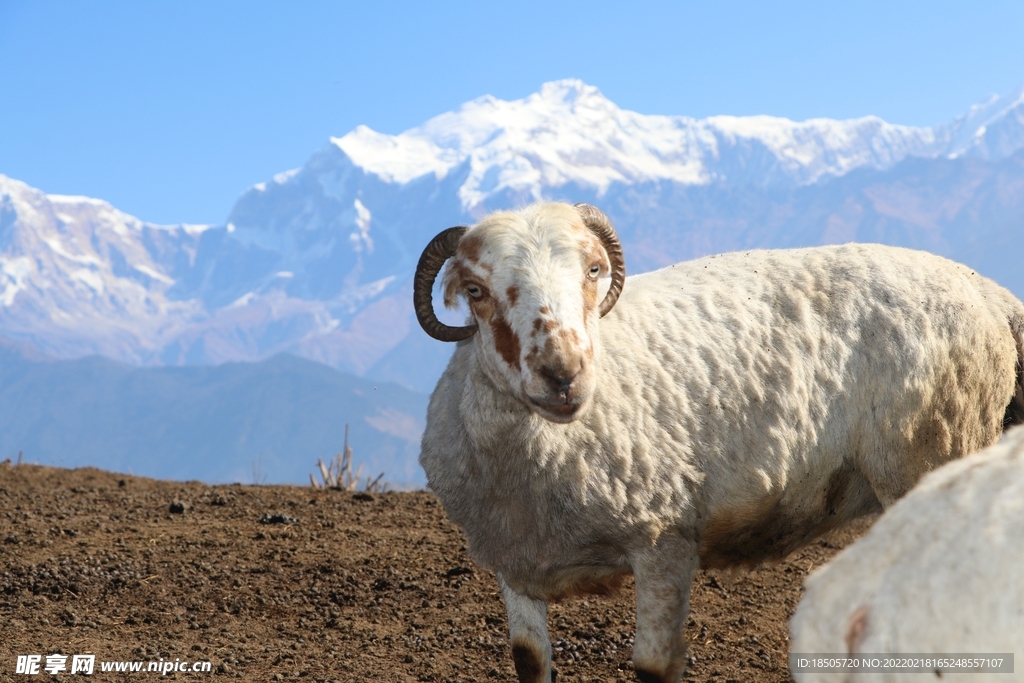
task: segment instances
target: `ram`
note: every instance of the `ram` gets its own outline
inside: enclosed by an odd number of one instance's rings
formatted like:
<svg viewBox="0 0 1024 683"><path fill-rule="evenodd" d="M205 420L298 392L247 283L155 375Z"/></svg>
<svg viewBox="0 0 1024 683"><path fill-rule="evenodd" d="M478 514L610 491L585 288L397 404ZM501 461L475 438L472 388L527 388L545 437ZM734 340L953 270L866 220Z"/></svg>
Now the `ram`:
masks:
<svg viewBox="0 0 1024 683"><path fill-rule="evenodd" d="M883 659L908 659L902 655L918 653L936 658L926 666L927 679L935 680L958 669L954 654L969 655L970 663L958 670L977 676L984 665L1013 673L1012 653L1024 653L1024 591L1019 577L1024 561L1024 426L1008 432L1005 440L969 458L945 466L925 477L910 493L886 512L866 535L808 578L806 592L791 622L793 659L797 653L831 653L841 658L876 653ZM897 681L921 681L923 676L905 665L924 663L910 661L887 673L800 670L794 666L794 677L801 683ZM1019 676L996 676L1000 680L1021 680Z"/></svg>
<svg viewBox="0 0 1024 683"><path fill-rule="evenodd" d="M997 441L1006 421L1024 416L1024 380L1020 375L1024 306L1010 293L959 264L925 253L873 244L737 253L699 259L626 279L621 245L607 217L593 206L541 203L517 211L492 213L470 228L451 228L437 235L423 251L414 280L414 304L421 326L435 338L459 343L430 400L420 462L451 520L465 531L473 560L496 573L508 613L513 659L520 682L551 680L551 649L546 626L547 603L568 595L612 590L628 573L635 578L638 617L632 662L641 681L678 681L685 664L684 627L695 569L749 565L782 556L853 518L891 506L929 469ZM445 261L444 303L468 302L470 323L457 328L439 322L432 305L432 287Z"/></svg>

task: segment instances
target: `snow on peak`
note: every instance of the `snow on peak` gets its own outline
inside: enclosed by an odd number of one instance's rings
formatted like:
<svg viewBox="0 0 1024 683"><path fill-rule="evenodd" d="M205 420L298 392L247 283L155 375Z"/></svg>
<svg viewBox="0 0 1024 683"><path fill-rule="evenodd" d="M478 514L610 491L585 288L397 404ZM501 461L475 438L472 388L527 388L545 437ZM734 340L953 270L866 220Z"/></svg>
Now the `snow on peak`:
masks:
<svg viewBox="0 0 1024 683"><path fill-rule="evenodd" d="M62 355L97 353L137 359L143 348L152 348L168 325L168 314L175 313L185 319L197 309L193 303L173 301L166 293L176 284L174 269L181 263L176 254L195 250L198 237L208 226L161 226L149 224L114 208L108 202L87 197L52 195L0 175L0 212L8 216L0 237L0 316L9 334L29 336L47 348Z"/></svg>
<svg viewBox="0 0 1024 683"><path fill-rule="evenodd" d="M1014 91L1002 97L993 95L984 102L972 106L967 112L950 123L935 128L949 140L945 154L951 158L965 155L986 158L999 158L1010 154L1024 146L1024 84Z"/></svg>
<svg viewBox="0 0 1024 683"><path fill-rule="evenodd" d="M604 110L610 113L619 111L618 107L604 96L597 87L589 85L578 79L563 79L544 83L538 92L525 98L527 103L534 104L543 103L550 107L562 107L571 111L577 107L598 111Z"/></svg>
<svg viewBox="0 0 1024 683"><path fill-rule="evenodd" d="M339 147L360 166L390 182L405 183L429 173L443 177L454 163L444 157L443 150L430 141L406 132L398 136L391 136L375 132L363 124L342 138L331 138L331 142Z"/></svg>
<svg viewBox="0 0 1024 683"><path fill-rule="evenodd" d="M545 83L539 91L520 100L506 101L490 96L480 97L398 135L386 135L362 126L331 142L343 151L355 164L389 182L402 184L430 173L441 179L454 169L468 164L468 176L458 192L467 210L499 191L508 190L525 199L540 199L547 189L574 183L604 192L610 184L665 180L688 184L706 184L714 181L808 183L827 175L840 175L862 165L882 168L910 154L935 154L939 143L932 129L891 125L873 116L847 121L816 119L803 122L768 116L737 117L719 116L698 120L686 117L646 115L621 109L594 87L574 78ZM769 153L753 165L749 158L758 149Z"/></svg>

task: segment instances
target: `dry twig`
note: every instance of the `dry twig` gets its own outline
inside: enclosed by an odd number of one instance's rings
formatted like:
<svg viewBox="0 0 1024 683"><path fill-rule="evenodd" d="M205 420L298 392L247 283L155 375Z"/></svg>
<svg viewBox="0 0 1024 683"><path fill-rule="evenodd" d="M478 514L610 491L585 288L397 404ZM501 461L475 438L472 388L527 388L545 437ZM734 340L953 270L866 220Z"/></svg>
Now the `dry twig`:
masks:
<svg viewBox="0 0 1024 683"><path fill-rule="evenodd" d="M355 473L352 472L353 453L349 443L349 425L346 423L344 447L343 452L336 454L329 464L325 464L321 458L317 460L322 482L317 480L314 474L310 474L311 485L315 488L329 488L348 491L356 491L360 482L362 470L362 463L357 467ZM381 472L374 480L367 476L364 491L375 493L383 493L387 491L388 484L382 480L385 473Z"/></svg>

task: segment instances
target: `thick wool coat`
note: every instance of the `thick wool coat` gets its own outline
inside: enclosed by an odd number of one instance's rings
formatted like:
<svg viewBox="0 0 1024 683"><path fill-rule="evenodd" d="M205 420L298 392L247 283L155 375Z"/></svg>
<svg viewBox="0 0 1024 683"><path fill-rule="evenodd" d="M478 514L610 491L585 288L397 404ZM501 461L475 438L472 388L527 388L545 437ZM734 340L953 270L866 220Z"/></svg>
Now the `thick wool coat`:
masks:
<svg viewBox="0 0 1024 683"><path fill-rule="evenodd" d="M515 591L536 599L550 599L573 592L598 590L630 570L628 559L669 531L698 542L703 567L751 564L787 554L817 536L856 517L891 505L931 469L996 442L1002 431L1005 411L1017 389L1020 342L1024 337L1024 305L1003 288L958 263L927 253L878 245L854 244L818 248L734 253L704 258L628 278L616 307L601 320L594 354L598 383L589 408L573 422L561 424L545 420L482 369L481 357L497 353L478 335L459 344L431 399L420 461L451 519L465 531L474 560L496 571Z"/></svg>

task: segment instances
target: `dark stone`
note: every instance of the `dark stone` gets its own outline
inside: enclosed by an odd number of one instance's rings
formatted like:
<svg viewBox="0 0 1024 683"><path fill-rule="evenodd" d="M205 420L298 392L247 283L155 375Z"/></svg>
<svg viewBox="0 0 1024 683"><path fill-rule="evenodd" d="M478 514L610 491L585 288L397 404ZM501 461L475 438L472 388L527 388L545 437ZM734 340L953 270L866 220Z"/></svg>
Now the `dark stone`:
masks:
<svg viewBox="0 0 1024 683"><path fill-rule="evenodd" d="M259 519L259 523L264 524L294 524L299 523L300 519L285 514L277 513L272 515L269 513L264 513L262 517Z"/></svg>

